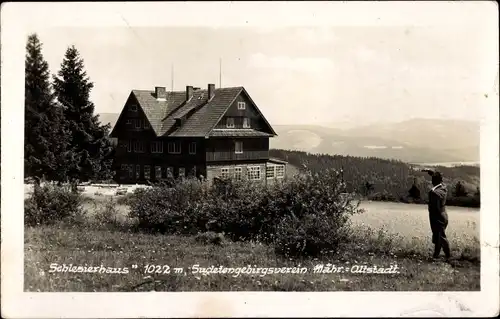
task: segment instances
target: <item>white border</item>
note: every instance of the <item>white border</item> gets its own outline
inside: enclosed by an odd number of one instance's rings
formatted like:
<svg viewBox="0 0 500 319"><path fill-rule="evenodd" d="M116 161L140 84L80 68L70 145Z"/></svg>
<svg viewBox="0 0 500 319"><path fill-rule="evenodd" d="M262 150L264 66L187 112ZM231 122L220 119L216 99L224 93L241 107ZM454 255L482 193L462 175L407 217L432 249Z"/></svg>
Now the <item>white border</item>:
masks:
<svg viewBox="0 0 500 319"><path fill-rule="evenodd" d="M345 26L368 25L379 26L402 25L456 25L463 22L451 20L454 10L468 9L469 17L481 17L485 32L491 33L492 52L498 57L498 9L495 2L393 2L372 3L344 2L240 3L222 2L192 3L176 2L172 3L3 3L1 9L2 97L2 190L1 205L2 215L1 286L2 316L10 318L55 317L158 317L273 316L278 317L301 316L495 316L499 310L499 235L498 88L489 93L489 105L482 108L481 139L481 185L482 197L481 222L481 292L454 293L380 292L270 293L34 293L23 293L23 126L23 78L26 34L41 27L68 26L130 26L209 26L214 28L233 26L273 27L298 25L321 26Z"/></svg>

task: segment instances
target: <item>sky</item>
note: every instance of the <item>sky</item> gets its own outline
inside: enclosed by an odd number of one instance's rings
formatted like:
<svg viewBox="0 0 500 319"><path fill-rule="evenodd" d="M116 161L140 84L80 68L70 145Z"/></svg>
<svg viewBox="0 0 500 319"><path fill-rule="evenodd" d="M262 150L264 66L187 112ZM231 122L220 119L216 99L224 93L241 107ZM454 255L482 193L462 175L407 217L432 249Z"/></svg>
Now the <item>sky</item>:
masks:
<svg viewBox="0 0 500 319"><path fill-rule="evenodd" d="M289 25L215 26L132 26L127 23L123 26L41 27L34 29L43 44L43 54L53 74L58 71L67 47L73 44L80 51L89 77L94 84L92 99L99 113L108 112L119 113L132 89L152 89L156 86L164 86L171 91L173 66L173 90L184 90L186 84L206 88L208 83L215 83L218 88L220 62L222 87L244 86L269 121L274 124L314 124L337 123L366 124L382 121L400 121L412 118L450 118L464 120L479 120L481 114L478 110L487 99L498 76L498 45L493 42L495 33L468 15L468 10L450 10L448 18L458 22L453 24L414 23L391 25L376 25L372 24L297 26Z"/></svg>

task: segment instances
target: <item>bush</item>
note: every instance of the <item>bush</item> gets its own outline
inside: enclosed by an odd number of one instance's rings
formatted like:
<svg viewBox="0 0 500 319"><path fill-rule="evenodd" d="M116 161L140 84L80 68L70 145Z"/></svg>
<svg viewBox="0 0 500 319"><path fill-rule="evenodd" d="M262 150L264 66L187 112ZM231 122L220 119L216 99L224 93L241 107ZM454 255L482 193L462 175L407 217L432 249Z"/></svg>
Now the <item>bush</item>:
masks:
<svg viewBox="0 0 500 319"><path fill-rule="evenodd" d="M478 196L464 196L456 197L458 196L453 196L447 198L446 204L450 206L458 206L462 207L479 208L480 206L480 197Z"/></svg>
<svg viewBox="0 0 500 319"><path fill-rule="evenodd" d="M130 217L138 219L139 228L171 234L197 234L206 232L223 233L232 240L254 240L274 244L277 252L287 255L315 255L329 251L335 251L344 238L348 228L348 222L350 215L358 211L357 206L352 204L354 195L343 193L345 187L336 171L327 171L319 175L298 175L290 180L266 185L244 181L221 181L214 187L210 187L204 182L193 179L182 180L171 187L162 186L138 190L129 198L131 206Z"/></svg>
<svg viewBox="0 0 500 319"><path fill-rule="evenodd" d="M82 206L83 199L80 193L76 192L73 192L69 186L58 186L46 183L44 186L34 185L34 189L31 197L25 200L25 224L31 226L43 224L51 224L55 222L70 218L73 218L75 222L82 216Z"/></svg>
<svg viewBox="0 0 500 319"><path fill-rule="evenodd" d="M224 240L224 235L221 233L211 232L213 231L209 231L207 232L199 233L199 234L195 236L195 241L199 243L205 244L222 245Z"/></svg>
<svg viewBox="0 0 500 319"><path fill-rule="evenodd" d="M131 205L133 198L135 194L133 193L126 193L122 195L121 194L117 194L114 196L117 196L116 203L120 205Z"/></svg>
<svg viewBox="0 0 500 319"><path fill-rule="evenodd" d="M308 174L296 177L284 186L284 190L272 195L277 196L274 201L275 207L280 209L285 216L274 221L277 226L274 243L276 252L288 256L315 256L328 253L336 253L339 247L347 238L349 231L349 219L352 214L362 212L358 208L359 203L354 204L354 194L344 193L345 186L341 180L340 174L334 170L326 170L320 175L314 175Z"/></svg>
<svg viewBox="0 0 500 319"><path fill-rule="evenodd" d="M384 190L384 191L371 194L367 197L369 200L378 201L388 201L393 202L397 201L397 197L391 194ZM418 201L420 199L415 199L415 201Z"/></svg>
<svg viewBox="0 0 500 319"><path fill-rule="evenodd" d="M96 209L93 219L94 224L99 228L112 229L120 229L124 228L125 230L124 222L122 218L120 218L119 212L117 208L117 202L112 198L110 198L105 200L102 206L100 205L98 209Z"/></svg>
<svg viewBox="0 0 500 319"><path fill-rule="evenodd" d="M208 222L209 218L203 218L205 210L203 208L207 198L207 189L203 182L193 179L187 179L177 182L175 187L163 186L154 187L147 189L136 189L133 194L127 200L131 208L129 216L137 219L139 228L146 230L174 234L184 233L193 234L197 233L200 228L203 228L203 222Z"/></svg>
<svg viewBox="0 0 500 319"><path fill-rule="evenodd" d="M268 187L260 184L243 181L225 181L223 185L219 184L219 186L211 189L209 198L204 209L211 212L209 226L210 230L227 233L227 236L234 240L248 240L255 239L259 237L265 237L267 226L274 226L273 215L265 205L268 199Z"/></svg>

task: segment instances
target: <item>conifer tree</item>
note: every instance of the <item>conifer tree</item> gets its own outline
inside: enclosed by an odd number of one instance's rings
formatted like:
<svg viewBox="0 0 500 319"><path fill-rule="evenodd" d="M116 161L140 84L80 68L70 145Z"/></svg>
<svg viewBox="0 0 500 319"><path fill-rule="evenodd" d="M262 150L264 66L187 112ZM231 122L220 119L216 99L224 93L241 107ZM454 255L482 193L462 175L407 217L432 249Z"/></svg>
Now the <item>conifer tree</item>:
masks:
<svg viewBox="0 0 500 319"><path fill-rule="evenodd" d="M76 48L72 46L67 49L59 71L57 75L53 77L55 93L58 101L63 107L63 112L66 126L71 133L70 147L74 157L79 164L69 170L68 175L72 181L78 180L83 181L109 179L112 175L111 169L112 161L111 157L113 148L109 136L110 124L103 125L99 122L98 115L94 114L94 105L90 100L90 93L93 87L93 84L88 77L84 67L84 62Z"/></svg>
<svg viewBox="0 0 500 319"><path fill-rule="evenodd" d="M468 194L467 190L466 190L464 185L459 181L458 181L455 186L455 188L453 192L453 195L456 197L464 197L468 195Z"/></svg>
<svg viewBox="0 0 500 319"><path fill-rule="evenodd" d="M50 76L48 64L44 59L42 53L42 45L36 34L30 34L28 38L26 49L25 72L25 152L24 161L25 177L44 178L61 182L65 180L65 171L69 167L67 147L69 140L69 133L64 128L62 110L56 105L50 83Z"/></svg>

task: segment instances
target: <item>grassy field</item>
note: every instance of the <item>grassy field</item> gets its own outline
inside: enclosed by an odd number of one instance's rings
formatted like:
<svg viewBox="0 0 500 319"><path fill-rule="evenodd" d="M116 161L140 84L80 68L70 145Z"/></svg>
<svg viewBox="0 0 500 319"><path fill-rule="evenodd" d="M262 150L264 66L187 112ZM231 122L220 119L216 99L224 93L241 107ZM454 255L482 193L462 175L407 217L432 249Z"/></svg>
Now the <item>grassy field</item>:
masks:
<svg viewBox="0 0 500 319"><path fill-rule="evenodd" d="M420 205L384 202L362 202L360 206L367 211L363 214L352 216L352 221L357 225L363 226L365 225L375 229L385 229L388 233L400 236L403 242L413 246L422 243L429 246L430 236L430 228L427 207L426 205ZM463 250L474 247L474 244L479 238L480 213L478 208L447 207L447 211L449 218L449 223L446 232L448 238L452 249L456 254L460 254Z"/></svg>
<svg viewBox="0 0 500 319"><path fill-rule="evenodd" d="M344 245L341 253L319 259L288 260L275 254L272 247L253 242L234 243L225 239L221 245L207 244L194 237L155 235L127 231L127 206L114 203L106 205L106 196L94 196L86 201L84 221L78 225L59 224L52 226L41 226L25 229L25 291L34 291L237 291L411 291L415 290L426 291L446 290L451 291L468 291L480 289L479 235L479 211L453 208L449 210L450 220L449 233L454 259L451 263L427 260L431 250L430 236L425 206L390 203L362 203L365 213L353 217L353 228L351 240ZM216 274L202 275L190 269L194 265L201 267L219 266L232 267L306 267L307 273L268 274L263 276L256 274ZM128 268L128 274L104 273L50 272L51 264L96 267ZM361 265L393 268L397 265L399 273L381 274L353 273L354 268ZM345 268L342 272L322 273L313 273L316 264L329 264ZM144 268L147 264L160 266L160 273L148 273ZM175 273L174 268L183 268L183 273ZM171 273L166 273L166 264Z"/></svg>

